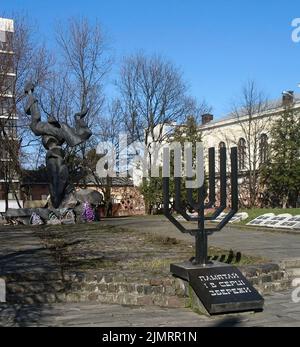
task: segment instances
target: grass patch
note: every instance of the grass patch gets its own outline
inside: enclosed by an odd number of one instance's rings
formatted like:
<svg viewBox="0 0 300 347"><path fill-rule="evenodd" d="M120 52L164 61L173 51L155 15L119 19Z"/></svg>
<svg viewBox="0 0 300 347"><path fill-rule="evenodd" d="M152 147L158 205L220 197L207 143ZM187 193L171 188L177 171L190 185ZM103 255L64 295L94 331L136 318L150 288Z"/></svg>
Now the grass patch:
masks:
<svg viewBox="0 0 300 347"><path fill-rule="evenodd" d="M92 223L87 223L68 225L57 225L53 226L51 225L43 225L36 227L35 232L38 236L42 237L46 234L50 237L57 234L61 237L66 236L73 233L78 233L82 234L86 232L91 233L95 232L100 234L103 233L123 233L125 232L130 233L134 231L125 227L117 227L108 225L104 225L98 222L94 222Z"/></svg>
<svg viewBox="0 0 300 347"><path fill-rule="evenodd" d="M168 272L170 267L170 263L180 263L188 260L193 257L193 250L191 252L183 255L179 258L155 258L141 259L127 262L123 264L125 269L130 271L143 270L147 270L147 272L151 272L153 274L160 274L164 272ZM256 257L245 255L240 252L235 252L232 250L224 250L219 248L213 247L209 247L208 256L210 261L219 262L236 266L262 264L267 262L267 260L260 257Z"/></svg>
<svg viewBox="0 0 300 347"><path fill-rule="evenodd" d="M146 260L142 259L140 260L130 261L124 264L123 263L125 269L131 271L138 271L136 270L145 271L145 269L148 273L155 274L169 273L170 264L175 261L173 260L175 259L157 258L156 259L152 259Z"/></svg>
<svg viewBox="0 0 300 347"><path fill-rule="evenodd" d="M63 227L64 228L51 227L42 229L38 233L45 245L52 253L60 267L62 272L72 270L77 270L86 271L90 270L137 271L142 273L169 275L169 267L171 263L179 263L187 261L193 257L195 253L194 244L174 238L150 233L142 233L124 228L109 226L102 226L98 224L92 224L90 225L82 225ZM245 255L231 250L226 250L214 247L209 247L209 256L210 260L229 264L236 266L265 263L266 261L262 258Z"/></svg>
<svg viewBox="0 0 300 347"><path fill-rule="evenodd" d="M98 258L100 259L96 259L76 260L68 259L63 265L65 270L70 269L77 269L81 271L84 270L99 270L106 269L113 270L117 268L117 262L116 262L109 260Z"/></svg>
<svg viewBox="0 0 300 347"><path fill-rule="evenodd" d="M267 260L263 258L259 257L256 257L243 254L240 252L236 252L232 250L224 250L219 248L213 247L209 247L208 254L210 262L211 261L216 261L228 264L240 266L243 265L262 264L267 262Z"/></svg>
<svg viewBox="0 0 300 347"><path fill-rule="evenodd" d="M152 244L159 245L164 245L169 246L176 245L180 244L180 241L178 239L174 238L166 237L158 235L150 234L145 234L145 241Z"/></svg>

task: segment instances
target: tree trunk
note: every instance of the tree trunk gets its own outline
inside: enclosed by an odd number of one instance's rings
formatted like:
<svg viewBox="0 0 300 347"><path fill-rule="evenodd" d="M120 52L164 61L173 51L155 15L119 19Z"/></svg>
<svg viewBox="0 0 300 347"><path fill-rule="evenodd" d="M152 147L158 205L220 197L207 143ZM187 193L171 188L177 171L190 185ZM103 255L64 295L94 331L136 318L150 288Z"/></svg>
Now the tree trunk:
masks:
<svg viewBox="0 0 300 347"><path fill-rule="evenodd" d="M9 183L5 182L4 185L4 189L5 205L5 210L7 213L7 211L9 207L8 194L9 196Z"/></svg>
<svg viewBox="0 0 300 347"><path fill-rule="evenodd" d="M17 202L19 208L23 208L22 207L21 205L17 194L16 191L14 191L14 195Z"/></svg>

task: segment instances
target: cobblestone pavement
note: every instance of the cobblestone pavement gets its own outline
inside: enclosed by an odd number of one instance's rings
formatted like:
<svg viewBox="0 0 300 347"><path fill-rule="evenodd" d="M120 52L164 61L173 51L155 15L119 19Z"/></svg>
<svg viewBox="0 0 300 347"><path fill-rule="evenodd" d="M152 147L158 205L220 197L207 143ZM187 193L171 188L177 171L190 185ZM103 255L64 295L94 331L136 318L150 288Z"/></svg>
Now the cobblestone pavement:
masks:
<svg viewBox="0 0 300 347"><path fill-rule="evenodd" d="M279 293L265 297L266 300L265 311L261 313L248 313L237 315L233 315L214 317L201 316L186 309L168 309L153 307L136 307L132 308L118 305L107 305L91 303L87 303L44 305L32 305L24 306L0 304L0 326L83 326L106 327L120 327L124 326L143 327L206 327L221 326L230 327L234 326L239 327L277 327L281 326L290 327L300 327L300 303L296 304L291 301L291 292Z"/></svg>
<svg viewBox="0 0 300 347"><path fill-rule="evenodd" d="M232 249L236 251L240 251L246 254L264 257L277 263L287 258L300 258L300 232L297 234L259 231L253 230L240 230L237 228L224 228L224 230L209 237L209 245L215 246L224 249ZM168 221L163 217L158 217L143 217L141 218L131 217L120 219L115 219L105 220L103 223L111 225L121 225L125 227L138 230L149 233L156 233L164 236L175 237L182 240L189 240L194 243L194 238L188 234L182 234Z"/></svg>

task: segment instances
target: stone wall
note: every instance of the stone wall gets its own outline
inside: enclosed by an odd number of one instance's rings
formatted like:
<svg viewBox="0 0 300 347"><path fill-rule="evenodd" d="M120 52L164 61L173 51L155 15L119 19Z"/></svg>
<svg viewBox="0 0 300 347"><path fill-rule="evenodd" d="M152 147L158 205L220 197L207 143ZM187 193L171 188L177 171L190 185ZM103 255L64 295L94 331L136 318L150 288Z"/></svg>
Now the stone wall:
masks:
<svg viewBox="0 0 300 347"><path fill-rule="evenodd" d="M119 205L115 215L117 216L140 215L145 215L145 206L144 199L138 188L134 187L113 187L111 192L112 198L115 204L115 205Z"/></svg>
<svg viewBox="0 0 300 347"><path fill-rule="evenodd" d="M104 303L108 303L128 305L144 305L168 307L186 307L191 305L191 290L187 282L171 276L146 278L141 274L134 273L123 276L119 274L109 273L105 274L101 273L88 275L83 273L70 273L65 278L70 284L69 291L66 295L66 301L95 301ZM265 265L245 266L239 267L243 274L258 291L262 294L270 294L271 292L284 290L290 288L291 280L284 269L283 271L277 264L263 264Z"/></svg>
<svg viewBox="0 0 300 347"><path fill-rule="evenodd" d="M171 276L172 275L162 277L156 276L145 276L140 272L127 273L123 275L118 272L92 272L88 273L84 272L70 272L64 274L63 279L57 274L48 273L43 276L37 273L19 276L9 275L4 277L7 283L7 302L14 303L32 303L36 302L40 303L63 302L86 302L90 301L108 304L116 304L136 306L156 306L173 308L180 307L191 307L195 309L195 302L193 293L187 282ZM245 277L247 277L251 284L263 295L276 291L281 291L291 287L291 280L286 271L282 269L276 264L266 264L264 265L247 266L239 267Z"/></svg>

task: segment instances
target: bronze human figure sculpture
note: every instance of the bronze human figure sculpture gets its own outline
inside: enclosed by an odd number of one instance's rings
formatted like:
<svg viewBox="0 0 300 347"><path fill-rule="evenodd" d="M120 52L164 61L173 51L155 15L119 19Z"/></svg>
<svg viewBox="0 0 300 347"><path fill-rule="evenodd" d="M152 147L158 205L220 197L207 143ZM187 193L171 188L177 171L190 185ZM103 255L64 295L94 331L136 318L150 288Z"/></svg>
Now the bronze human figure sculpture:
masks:
<svg viewBox="0 0 300 347"><path fill-rule="evenodd" d="M85 142L91 137L92 133L85 123L83 118L87 115L88 110L75 114L75 128L72 128L64 123L60 123L52 116L49 117L47 122L42 122L37 98L34 93L34 89L35 87L32 82L28 82L25 87L25 93L27 96L27 101L25 110L27 115L31 115L31 129L36 136L42 136L42 142L44 147L47 151L46 160L46 165L49 178L49 187L51 199L51 202L54 208L59 208L65 196L67 187L69 183L69 171L64 159L65 155L62 145L66 143L71 147L79 145Z"/></svg>

